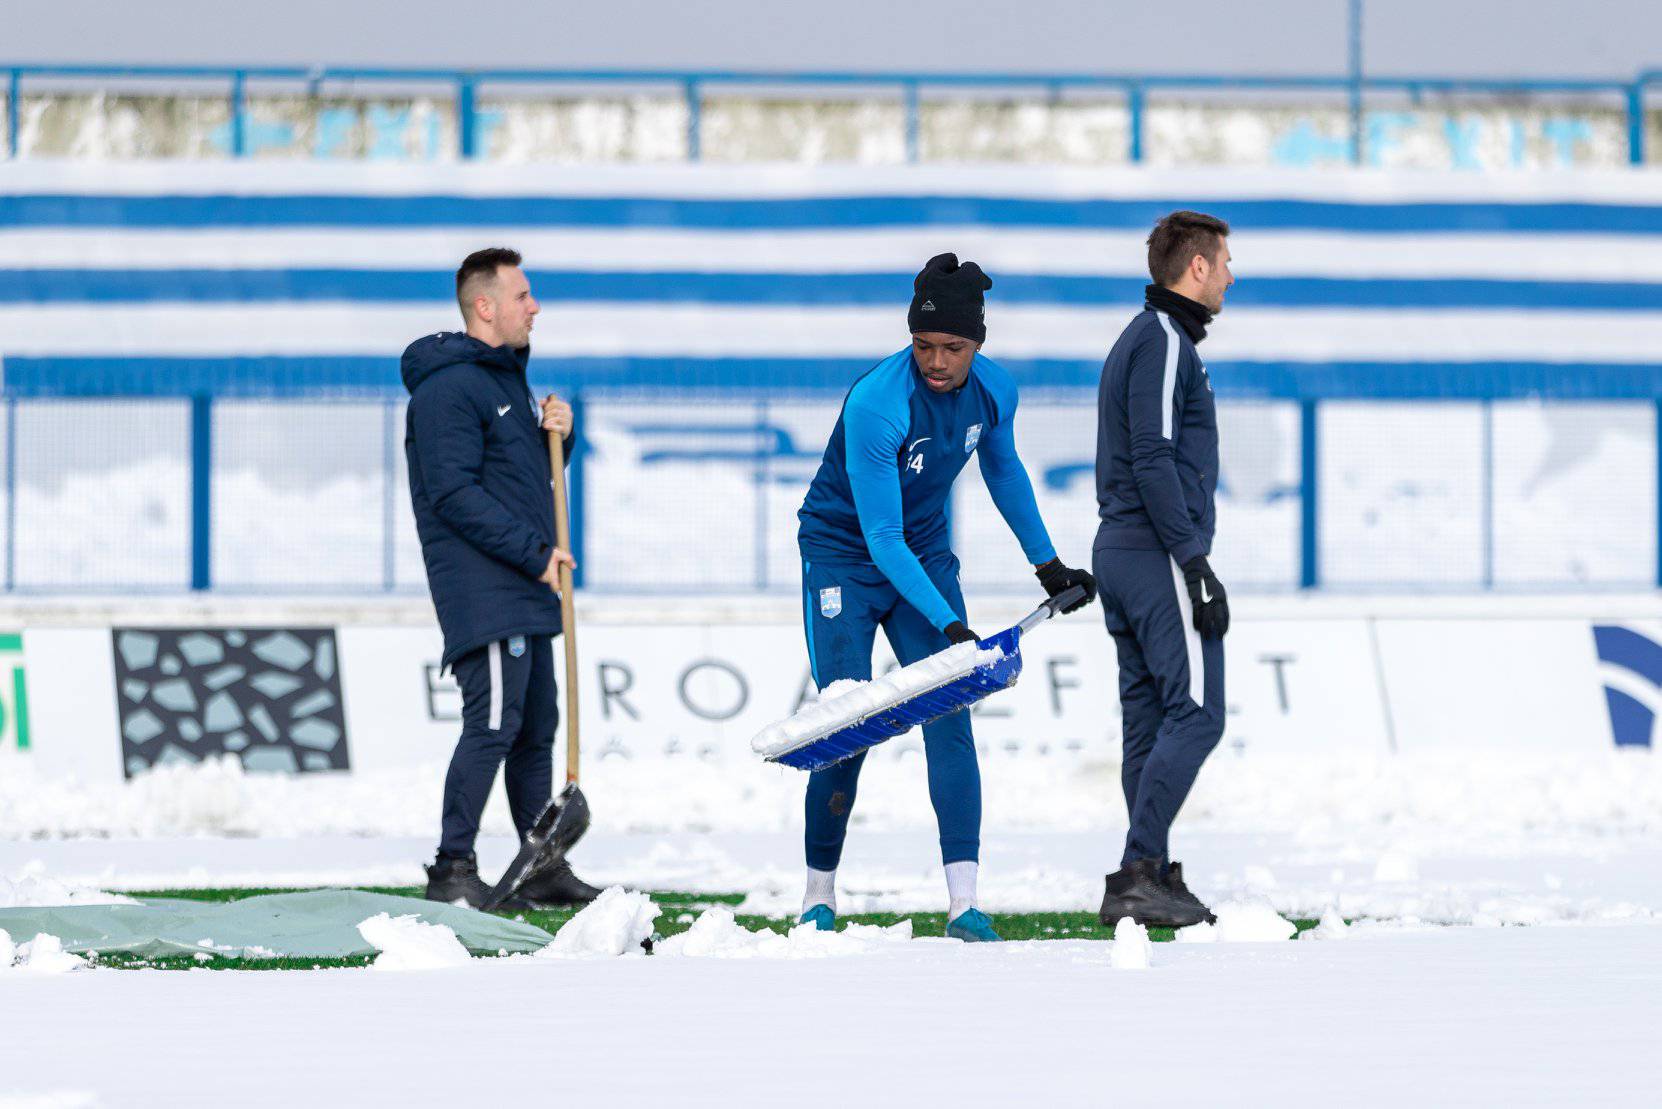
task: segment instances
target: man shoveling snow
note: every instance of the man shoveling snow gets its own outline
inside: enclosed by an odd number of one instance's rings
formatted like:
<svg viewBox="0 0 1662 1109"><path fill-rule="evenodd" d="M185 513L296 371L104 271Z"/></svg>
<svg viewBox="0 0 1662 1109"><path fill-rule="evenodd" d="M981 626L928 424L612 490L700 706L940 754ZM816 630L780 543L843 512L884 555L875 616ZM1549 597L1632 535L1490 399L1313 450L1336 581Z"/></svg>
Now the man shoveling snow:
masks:
<svg viewBox="0 0 1662 1109"><path fill-rule="evenodd" d="M876 629L881 626L903 667L958 644L974 642L958 580L958 561L949 546L948 505L954 480L977 450L989 492L1052 598L1074 586L1085 586L1085 596L1064 612L1088 603L1096 588L1090 574L1067 567L1058 559L1036 505L1030 480L1016 452L1013 427L1018 391L1008 371L978 353L985 336L983 294L992 284L978 266L946 253L931 259L917 277L909 317L912 345L880 363L853 384L799 515L807 640L812 678L822 690L843 679L869 681ZM935 809L949 894L948 935L971 942L999 939L976 899L981 803L979 771L968 712L958 710L923 727L931 801ZM811 774L805 804L807 881L801 921L834 928L836 876L864 753Z"/></svg>

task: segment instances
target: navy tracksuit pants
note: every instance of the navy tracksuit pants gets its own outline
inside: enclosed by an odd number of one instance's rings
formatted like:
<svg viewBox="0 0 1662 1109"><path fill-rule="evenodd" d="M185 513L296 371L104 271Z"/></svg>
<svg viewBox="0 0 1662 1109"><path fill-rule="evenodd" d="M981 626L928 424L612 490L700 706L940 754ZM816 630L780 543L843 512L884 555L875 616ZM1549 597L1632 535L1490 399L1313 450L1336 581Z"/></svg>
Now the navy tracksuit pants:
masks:
<svg viewBox="0 0 1662 1109"><path fill-rule="evenodd" d="M505 784L513 821L522 838L552 797L552 746L559 718L552 640L546 636L516 636L475 649L456 660L452 668L461 689L463 728L444 783L442 836L439 852L441 856L464 857L472 854L480 820L499 767L506 766Z"/></svg>
<svg viewBox="0 0 1662 1109"><path fill-rule="evenodd" d="M880 625L902 666L948 648L949 640L905 600L875 566L833 565L804 561L804 617L812 677L820 689L840 679L871 680L875 633ZM978 860L981 802L979 771L968 710L961 710L923 727L930 798L936 813L943 863ZM807 866L817 870L837 869L865 755L861 754L810 775L805 802L805 845ZM956 556L946 553L920 560L927 574L961 621L966 619Z"/></svg>
<svg viewBox="0 0 1662 1109"><path fill-rule="evenodd" d="M1167 865L1169 830L1202 765L1221 738L1224 726L1224 653L1221 639L1202 639L1193 627L1191 602L1180 569L1164 551L1100 547L1093 552L1093 569L1099 586L1107 627L1116 646L1123 722L1122 784L1130 823L1121 866L1152 857Z"/></svg>

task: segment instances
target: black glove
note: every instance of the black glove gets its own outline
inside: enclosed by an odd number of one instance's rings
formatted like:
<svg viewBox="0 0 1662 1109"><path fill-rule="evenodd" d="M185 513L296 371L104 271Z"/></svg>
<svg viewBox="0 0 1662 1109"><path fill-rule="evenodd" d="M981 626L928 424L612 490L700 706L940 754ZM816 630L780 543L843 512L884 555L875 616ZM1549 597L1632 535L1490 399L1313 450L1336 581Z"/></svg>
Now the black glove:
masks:
<svg viewBox="0 0 1662 1109"><path fill-rule="evenodd" d="M978 641L979 637L961 621L954 621L942 629L952 645Z"/></svg>
<svg viewBox="0 0 1662 1109"><path fill-rule="evenodd" d="M1087 605L1095 598L1097 591L1096 581L1087 571L1066 567L1058 557L1036 568L1036 577L1048 596L1053 598L1074 586L1082 586L1086 592L1083 598L1061 610L1063 614L1073 612Z"/></svg>
<svg viewBox="0 0 1662 1109"><path fill-rule="evenodd" d="M1184 564L1182 568L1187 589L1192 602L1194 627L1203 638L1221 638L1228 631L1229 615L1226 592L1214 574L1204 556L1198 556Z"/></svg>

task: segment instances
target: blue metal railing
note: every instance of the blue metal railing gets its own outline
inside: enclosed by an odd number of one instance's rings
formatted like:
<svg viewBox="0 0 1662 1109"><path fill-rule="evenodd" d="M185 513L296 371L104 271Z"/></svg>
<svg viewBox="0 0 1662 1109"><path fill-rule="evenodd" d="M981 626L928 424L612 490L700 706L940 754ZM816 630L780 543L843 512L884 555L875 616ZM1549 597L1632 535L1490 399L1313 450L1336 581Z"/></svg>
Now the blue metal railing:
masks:
<svg viewBox="0 0 1662 1109"><path fill-rule="evenodd" d="M205 393L191 398L190 418L191 526L191 588L198 591L208 589L212 586L211 560L213 525L212 515L213 439L213 398Z"/></svg>
<svg viewBox="0 0 1662 1109"><path fill-rule="evenodd" d="M1314 589L1320 584L1318 505L1318 470L1319 466L1318 419L1318 401L1307 398L1300 401L1300 499L1299 586L1303 589Z"/></svg>
<svg viewBox="0 0 1662 1109"><path fill-rule="evenodd" d="M905 148L908 161L919 161L923 90L1038 89L1055 98L1067 90L1111 90L1124 96L1129 116L1128 160L1142 163L1147 148L1144 133L1148 94L1183 89L1326 92L1346 95L1350 109L1350 161L1361 165L1365 157L1364 107L1368 93L1398 93L1417 101L1427 95L1608 95L1622 99L1626 116L1628 157L1632 165L1644 165L1646 89L1662 82L1662 69L1645 70L1629 82L1610 79L1546 79L1516 80L1431 76L1381 77L1362 73L1359 39L1353 39L1350 75L1133 75L1083 74L790 72L626 70L469 70L357 67L253 67L45 65L0 65L7 72L6 151L18 158L20 125L19 102L25 79L210 80L226 81L231 119L229 148L234 158L249 154L248 82L303 83L312 96L326 83L357 82L442 84L454 90L458 154L465 160L482 156L479 99L480 85L564 85L665 86L677 88L687 104L687 158L701 160L702 102L709 86L767 86L888 88L900 94L905 120Z"/></svg>
<svg viewBox="0 0 1662 1109"><path fill-rule="evenodd" d="M168 558L174 585L158 585L153 572L139 586L120 576L132 567L117 538L107 561L108 575L54 578L61 567L36 551L19 571L18 542L71 526L92 527L81 542L88 557L98 562L113 536L98 532L96 519L67 520L58 501L42 497L77 466L72 457L34 431L19 447L18 429L31 404L66 404L65 399L5 396L5 591L94 591L217 590L234 592L309 591L395 592L420 590L421 570L398 523L407 513L407 489L400 473L403 435L402 398L388 391L377 398L313 396L312 405L347 403L364 409L362 432L378 439L368 450L347 451L373 489L362 501L364 527L346 539L326 529L314 540L295 539L311 552L306 566L252 569L245 543L240 552L226 540L254 520L283 520L279 528L303 536L313 522L343 510L337 502L295 502L290 480L274 475L266 490L287 489L287 498L270 503L245 480L251 457L239 454L234 432L215 448L215 421L221 399L244 406L257 402L244 397L198 393L170 398L186 412L185 439L177 445L178 476L132 492L134 498L181 496L186 510ZM780 490L808 482L821 440L789 431L791 416L780 417L779 404L799 410L809 401L834 411L837 393L733 392L718 407L731 418L723 422L691 421L664 447L660 399L645 398L647 413L631 421L634 394L604 390L568 392L583 428L598 405L615 441L620 431L661 449L631 457L629 450L592 457L587 436L581 436L571 462L573 552L578 559L578 585L603 591L661 592L667 588L713 592L782 590L794 586L793 566L778 561L779 535L794 534L794 521L781 509ZM1539 537L1521 536L1497 514L1497 474L1518 469L1517 438L1504 442L1495 431L1499 406L1515 415L1526 401L1476 397L1454 401L1434 396L1343 403L1376 403L1382 411L1409 402L1426 410L1452 402L1474 416L1467 425L1478 438L1478 449L1456 448L1451 454L1447 483L1472 490L1469 508L1474 537L1463 545L1433 544L1413 558L1429 575L1422 580L1412 571L1373 583L1386 588L1437 588L1439 559L1469 568L1452 582L1467 588L1527 587L1590 588L1662 586L1662 541L1655 560L1636 563L1618 581L1606 570L1584 578L1561 567L1522 582L1515 570L1526 548ZM1364 585L1342 567L1356 562L1355 512L1344 506L1360 494L1341 479L1338 493L1323 493L1322 474L1344 473L1344 443L1319 434L1330 398L1260 400L1224 398L1225 405L1296 407L1290 454L1294 467L1235 508L1297 500L1297 511L1285 520L1293 558L1237 565L1237 585L1272 590L1355 588ZM673 584L617 565L619 557L635 563L643 557L638 530L619 514L650 512L641 506L590 512L595 503L606 509L607 489L616 489L619 466L657 466L651 480L687 481L687 467L716 467L727 491L718 502L688 500L662 538L664 556L689 565L706 556L688 549L700 531L733 523L732 535L717 543L726 562L707 577ZM1649 481L1657 483L1649 519L1635 520L1627 510L1599 524L1599 513L1560 523L1567 533L1610 525L1616 529L1596 542L1631 545L1643 532L1662 539L1662 443L1653 437L1649 470L1619 459L1602 462L1614 504L1646 495ZM1087 411L1079 436L1079 458L1052 453L1028 459L1035 485L1058 495L1077 488L1091 451L1087 392L1068 390L1035 396L1033 404ZM1662 434L1662 399L1625 398L1631 412L1655 412L1644 424L1652 437ZM326 451L343 443L304 440L308 419L290 414L297 451ZM1236 437L1259 442L1272 423L1235 420ZM1374 473L1396 474L1398 464L1387 454L1365 464ZM67 403L118 404L141 399L81 397ZM118 427L130 418L106 410L97 420ZM741 481L749 489L750 503L732 493ZM1268 531L1261 551L1278 546ZM700 482L717 471L698 470ZM177 480L177 495L162 488ZM1075 393L1083 406L1066 402ZM1266 453L1249 447L1248 457Z"/></svg>

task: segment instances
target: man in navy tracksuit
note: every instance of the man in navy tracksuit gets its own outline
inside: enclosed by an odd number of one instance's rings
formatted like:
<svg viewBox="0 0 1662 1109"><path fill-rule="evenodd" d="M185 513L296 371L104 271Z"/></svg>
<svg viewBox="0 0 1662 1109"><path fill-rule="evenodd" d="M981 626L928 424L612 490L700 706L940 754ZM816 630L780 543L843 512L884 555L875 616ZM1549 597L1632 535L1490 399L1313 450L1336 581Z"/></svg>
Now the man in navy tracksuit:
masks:
<svg viewBox="0 0 1662 1109"><path fill-rule="evenodd" d="M812 676L820 689L840 679L870 680L875 632L880 625L903 666L962 642L973 641L958 580L959 563L949 546L948 502L953 481L976 452L989 492L1050 596L1082 584L1088 595L1066 611L1086 605L1095 590L1089 574L1065 567L1057 557L1035 503L1032 486L1014 447L1017 386L1006 370L978 353L985 336L983 294L992 284L978 266L946 253L931 259L917 278L909 315L912 343L863 375L852 387L799 515L804 582L804 616ZM976 902L981 806L979 773L968 711L960 711L923 727L929 789L937 820L949 894L948 935L971 942L999 939ZM864 754L811 774L805 800L807 883L802 920L825 930L835 926L835 879Z"/></svg>
<svg viewBox="0 0 1662 1109"><path fill-rule="evenodd" d="M1226 594L1209 566L1218 471L1218 431L1211 381L1196 349L1232 282L1226 223L1201 213L1178 211L1159 221L1148 241L1150 275L1146 307L1124 331L1105 360L1100 383L1096 470L1100 523L1092 554L1107 625L1116 647L1123 721L1122 782L1130 823L1119 871L1107 876L1100 918L1108 925L1128 916L1143 924L1180 927L1211 919L1209 912L1184 884L1180 865L1168 857L1168 832L1205 759L1222 737L1224 725L1224 634L1229 626Z"/></svg>
<svg viewBox="0 0 1662 1109"><path fill-rule="evenodd" d="M526 374L530 333L538 309L516 251L493 247L470 255L456 272L456 287L467 331L426 336L409 345L402 358L402 378L409 391L406 446L412 503L431 592L444 638L443 664L452 670L461 688L463 728L444 783L442 837L425 896L430 899L481 906L491 889L480 877L473 849L480 819L499 767L506 763L505 781L512 819L523 837L552 797L552 742L558 719L552 638L562 631L560 600L551 588L560 564L572 565L569 553L556 548L545 429L572 441L572 408L551 394L540 406L530 394ZM562 905L590 901L600 892L577 878L564 861L522 887L519 896L528 906Z"/></svg>

